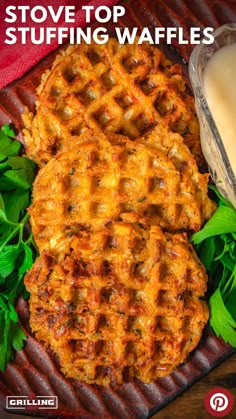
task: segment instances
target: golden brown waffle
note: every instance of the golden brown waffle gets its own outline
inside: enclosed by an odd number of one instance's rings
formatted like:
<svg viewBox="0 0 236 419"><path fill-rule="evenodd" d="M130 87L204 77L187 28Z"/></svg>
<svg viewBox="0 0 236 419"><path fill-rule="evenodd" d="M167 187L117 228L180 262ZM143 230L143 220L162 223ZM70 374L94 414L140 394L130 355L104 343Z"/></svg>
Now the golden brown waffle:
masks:
<svg viewBox="0 0 236 419"><path fill-rule="evenodd" d="M172 131L180 133L198 161L202 156L200 148L199 133L199 127L195 112L193 99L187 92L180 65L170 63L159 49L148 44L137 45L138 37L134 45L120 45L116 39L111 38L105 45L98 45L94 43L70 46L57 57L51 69L45 73L38 91L37 109L35 115L27 111L23 116L26 128L24 132L27 155L40 164L47 161L61 149L70 136L79 134L88 128L92 128L97 131L110 132L122 134L133 140L151 129L157 124L167 127Z"/></svg>
<svg viewBox="0 0 236 419"><path fill-rule="evenodd" d="M69 253L70 246L72 241L90 232L99 230L113 220L121 220L131 222L138 222L144 225L159 225L166 230L170 231L183 230L199 230L203 222L211 216L214 209L214 205L207 196L207 186L208 176L199 173L194 159L187 147L183 143L180 135L168 133L156 127L151 134L133 142L125 137L114 134L105 135L101 134L97 135L92 131L88 131L78 138L72 137L67 148L49 161L39 172L34 184L33 199L33 204L29 210L31 217L31 223L35 239L40 251L49 250L59 254Z"/></svg>
<svg viewBox="0 0 236 419"><path fill-rule="evenodd" d="M203 328L208 319L208 308L202 298L206 289L207 278L203 267L197 258L185 234L172 235L163 233L159 227L142 228L137 224L121 222L113 222L99 232L99 242L91 242L86 235L87 242L58 264L53 262L52 254L43 252L25 278L26 287L31 294L30 301L30 324L38 340L43 342L53 350L58 357L62 371L67 376L98 384L118 384L136 377L147 383L157 378L172 372L174 368L185 360L189 352L195 348L201 336Z"/></svg>

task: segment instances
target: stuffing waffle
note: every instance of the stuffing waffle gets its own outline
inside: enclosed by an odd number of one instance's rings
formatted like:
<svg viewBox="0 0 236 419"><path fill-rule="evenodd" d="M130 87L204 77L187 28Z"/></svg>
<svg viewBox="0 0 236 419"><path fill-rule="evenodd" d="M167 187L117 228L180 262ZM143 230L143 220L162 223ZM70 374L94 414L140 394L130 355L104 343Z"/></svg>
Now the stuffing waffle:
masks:
<svg viewBox="0 0 236 419"><path fill-rule="evenodd" d="M134 140L158 124L168 127L171 132L179 132L199 163L202 158L199 137L199 127L195 111L193 97L187 93L186 85L181 73L181 66L170 62L159 49L147 43L139 45L138 40L132 45L120 45L115 38L110 38L106 45L99 45L94 43L70 46L58 55L51 69L44 74L38 90L38 97L35 114L28 111L24 113L23 118L25 125L24 135L27 155L41 165L46 162L60 150L71 135L79 135L88 128L104 132L112 132L125 135Z"/></svg>
<svg viewBox="0 0 236 419"><path fill-rule="evenodd" d="M194 349L200 339L203 328L208 319L208 307L202 298L206 290L207 277L204 269L188 241L186 233L176 234L163 233L159 226L143 227L137 224L116 221L101 229L99 233L99 243L89 241L57 263L50 252L43 252L25 278L25 283L30 295L30 324L38 339L51 348L58 357L61 369L67 377L72 377L90 383L117 385L136 377L147 383L172 372L175 367L186 360L188 353Z"/></svg>
<svg viewBox="0 0 236 419"><path fill-rule="evenodd" d="M135 141L131 141L126 137L115 134L97 134L92 131L88 131L79 137L71 137L68 141L67 147L40 169L34 184L33 197L33 203L29 210L34 237L40 251L48 250L61 255L68 253L72 242L76 240L83 241L84 236L92 232L98 231L112 221L138 222L144 225L158 225L168 232L182 230L195 231L200 229L203 222L211 216L215 207L207 195L208 175L199 173L195 160L179 135L168 133L158 126L151 133Z"/></svg>
<svg viewBox="0 0 236 419"><path fill-rule="evenodd" d="M147 383L167 374L184 361L197 344L208 319L208 310L204 297L207 281L206 273L188 241L188 233L199 230L204 222L211 217L215 207L208 197L208 174L200 174L196 162L201 163L199 129L192 97L188 94L179 66L170 62L159 49L148 44L121 45L112 37L106 45L78 45L69 47L58 55L51 69L46 72L37 91L38 97L35 114L26 111L23 116L25 127L24 133L27 155L42 166L34 182L33 201L29 211L33 234L41 255L26 276L25 283L30 295L31 327L37 338L51 348L58 357L61 369L66 376L102 385L122 383L136 377Z"/></svg>

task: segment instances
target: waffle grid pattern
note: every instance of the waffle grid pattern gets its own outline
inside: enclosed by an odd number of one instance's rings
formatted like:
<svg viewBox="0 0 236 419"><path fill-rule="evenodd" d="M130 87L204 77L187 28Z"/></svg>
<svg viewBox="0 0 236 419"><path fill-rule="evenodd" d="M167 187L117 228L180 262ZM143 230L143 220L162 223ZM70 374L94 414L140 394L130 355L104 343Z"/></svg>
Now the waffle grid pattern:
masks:
<svg viewBox="0 0 236 419"><path fill-rule="evenodd" d="M131 139L137 138L158 124L168 127L171 131L180 133L197 159L201 158L198 121L195 114L193 98L186 93L186 87L181 72L181 68L178 64L173 65L157 48L147 44L137 45L138 39L134 45L119 45L117 40L111 38L106 45L89 45L71 46L56 59L52 71L45 72L41 85L38 90L39 94L36 115L26 113L23 118L27 128L25 132L25 139L28 155L39 163L47 161L61 149L69 136L79 135L89 127L98 131L119 133L127 136Z"/></svg>
<svg viewBox="0 0 236 419"><path fill-rule="evenodd" d="M99 384L118 384L131 379L135 376L147 382L169 373L180 363L184 361L187 355L195 346L201 336L202 329L208 319L208 310L205 302L200 299L206 290L206 275L204 269L198 262L195 255L187 241L187 236L164 234L158 226L145 229L135 224L120 222L114 222L99 235L103 238L99 249L96 245L88 252L78 249L81 253L80 257L65 257L63 263L55 264L50 254L42 254L26 278L26 285L31 291L31 326L36 332L37 338L50 343L51 348L58 354L63 372L68 376Z"/></svg>
<svg viewBox="0 0 236 419"><path fill-rule="evenodd" d="M71 241L82 230L87 230L97 231L111 221L120 220L131 222L140 222L144 225L159 225L167 231L188 230L198 230L204 220L209 218L214 206L207 196L207 175L201 175L198 171L195 161L188 149L175 134L173 139L168 135L168 146L165 146L166 137L157 128L146 138L133 142L122 136L111 134L107 137L90 132L75 138L71 138L70 146L41 169L34 184L34 200L29 212L31 216L31 223L36 242L40 250L50 250L68 254ZM53 175L57 181L52 181Z"/></svg>

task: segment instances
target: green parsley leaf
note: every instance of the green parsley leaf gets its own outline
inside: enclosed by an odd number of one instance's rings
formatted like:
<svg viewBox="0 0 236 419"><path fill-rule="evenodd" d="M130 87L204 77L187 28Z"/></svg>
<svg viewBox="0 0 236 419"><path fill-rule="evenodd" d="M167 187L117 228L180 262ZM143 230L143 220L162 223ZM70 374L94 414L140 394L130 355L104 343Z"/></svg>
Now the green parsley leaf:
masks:
<svg viewBox="0 0 236 419"><path fill-rule="evenodd" d="M24 157L20 157L19 156L15 157L9 157L8 160L8 165L14 170L11 170L7 172L5 172L5 176L9 178L18 185L23 188L26 189L30 188L35 176L35 170L36 166L34 162Z"/></svg>
<svg viewBox="0 0 236 419"><path fill-rule="evenodd" d="M2 133L6 135L4 136L11 137L13 140L15 136L14 130L10 128L10 126L8 124L4 124L6 125L3 125L0 131L0 136Z"/></svg>
<svg viewBox="0 0 236 419"><path fill-rule="evenodd" d="M3 193L3 195L5 203L5 212L7 213L9 221L15 222L17 223L22 216L23 216L24 212L27 207L30 198L28 190L24 191L20 190L21 191L15 191L14 194L9 194Z"/></svg>
<svg viewBox="0 0 236 419"><path fill-rule="evenodd" d="M7 157L12 156L14 156L18 154L21 148L21 144L17 141L13 141L12 138L14 135L13 131L6 125L1 128L0 133L0 161L4 161Z"/></svg>
<svg viewBox="0 0 236 419"><path fill-rule="evenodd" d="M210 325L218 337L221 336L225 341L236 347L236 250L236 209L224 198L223 198L215 186L210 188L215 192L218 203L218 207L215 213L212 217L205 225L202 230L192 235L191 240L195 246L200 259L205 266L208 274L214 281L214 287L209 301L210 311Z"/></svg>
<svg viewBox="0 0 236 419"><path fill-rule="evenodd" d="M226 233L236 232L236 213L235 209L229 207L223 204L218 207L218 208L209 221L205 225L203 229L198 232L193 234L191 240L195 245L200 243L204 240L210 237L221 234Z"/></svg>
<svg viewBox="0 0 236 419"><path fill-rule="evenodd" d="M23 346L26 336L18 324L18 316L15 310L14 305L16 299L21 293L26 298L29 296L25 289L23 279L24 275L31 267L37 253L35 244L33 240L32 234L29 230L27 209L30 204L32 183L36 173L36 165L32 162L24 157L18 155L21 148L21 144L13 138L15 133L6 125L0 129L0 370L4 371L9 360L13 359L15 350L20 350Z"/></svg>
<svg viewBox="0 0 236 419"><path fill-rule="evenodd" d="M24 344L25 339L26 341L26 336L18 324L13 324L12 322L11 326L12 344L13 349L16 350L21 350Z"/></svg>
<svg viewBox="0 0 236 419"><path fill-rule="evenodd" d="M0 262L0 281L2 277L4 280L9 274L13 272L15 265L16 257L17 259L20 249L18 244L16 245L9 245L5 246L3 250L1 251Z"/></svg>
<svg viewBox="0 0 236 419"><path fill-rule="evenodd" d="M230 313L227 309L225 305L224 301L219 288L218 287L211 297L209 301L210 308L211 314L210 320L210 324L217 336L222 336L225 342L229 342L232 346L236 347L236 333L235 331L236 327L236 323Z"/></svg>

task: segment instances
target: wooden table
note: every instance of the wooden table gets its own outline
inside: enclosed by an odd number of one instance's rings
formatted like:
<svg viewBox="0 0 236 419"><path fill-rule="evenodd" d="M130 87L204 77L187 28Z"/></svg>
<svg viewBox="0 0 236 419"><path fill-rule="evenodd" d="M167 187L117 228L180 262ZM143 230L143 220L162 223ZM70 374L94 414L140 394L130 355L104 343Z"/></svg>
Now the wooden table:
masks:
<svg viewBox="0 0 236 419"><path fill-rule="evenodd" d="M229 358L205 377L180 396L174 401L164 408L158 413L153 416L152 419L174 419L178 418L183 419L195 419L214 418L209 414L208 414L204 406L204 399L207 392L215 387L224 387L231 391L235 400L235 406L231 414L227 415L227 419L236 419L236 353ZM0 419L30 419L29 416L11 414L4 412L0 412ZM103 419L102 417L97 419Z"/></svg>

